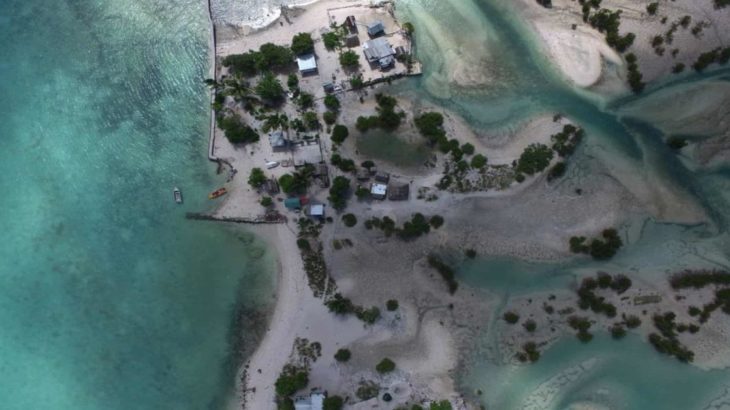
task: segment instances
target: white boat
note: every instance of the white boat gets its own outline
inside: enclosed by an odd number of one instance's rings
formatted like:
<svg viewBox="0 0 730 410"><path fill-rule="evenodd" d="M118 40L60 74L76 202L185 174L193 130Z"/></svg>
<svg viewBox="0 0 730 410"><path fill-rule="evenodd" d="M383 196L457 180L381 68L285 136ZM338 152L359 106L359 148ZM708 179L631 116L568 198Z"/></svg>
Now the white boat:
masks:
<svg viewBox="0 0 730 410"><path fill-rule="evenodd" d="M176 187L174 187L173 191L175 203L181 204L183 201L182 194L180 189Z"/></svg>
<svg viewBox="0 0 730 410"><path fill-rule="evenodd" d="M280 165L280 163L276 161L271 161L266 163L266 167L267 169L271 169L276 167Z"/></svg>

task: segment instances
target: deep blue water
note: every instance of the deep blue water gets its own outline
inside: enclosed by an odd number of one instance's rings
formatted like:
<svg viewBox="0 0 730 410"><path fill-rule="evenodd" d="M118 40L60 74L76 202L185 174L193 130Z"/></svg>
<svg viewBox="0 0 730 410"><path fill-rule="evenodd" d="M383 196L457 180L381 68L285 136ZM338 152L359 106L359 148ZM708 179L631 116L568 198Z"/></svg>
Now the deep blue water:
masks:
<svg viewBox="0 0 730 410"><path fill-rule="evenodd" d="M235 365L232 326L237 315L271 295L271 256L251 235L232 228L185 221L183 212L210 208L204 195L219 182L206 158L209 99L202 82L208 71L208 21L204 3L196 0L70 0L66 1L5 0L0 5L0 216L0 395L3 409L108 409L219 408L231 390ZM172 201L172 186L182 187L186 203L180 207Z"/></svg>

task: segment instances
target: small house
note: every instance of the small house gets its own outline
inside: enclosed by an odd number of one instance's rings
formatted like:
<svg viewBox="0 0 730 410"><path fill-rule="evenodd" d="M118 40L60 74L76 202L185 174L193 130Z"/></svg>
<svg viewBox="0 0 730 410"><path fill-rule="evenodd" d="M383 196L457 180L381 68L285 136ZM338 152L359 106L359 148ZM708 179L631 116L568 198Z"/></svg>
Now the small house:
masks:
<svg viewBox="0 0 730 410"><path fill-rule="evenodd" d="M384 184L386 184L388 183L390 179L390 175L386 172L380 171L382 172L377 172L375 176L375 180Z"/></svg>
<svg viewBox="0 0 730 410"><path fill-rule="evenodd" d="M301 55L296 58L297 63L299 71L302 75L309 74L317 72L317 65L315 55L311 53Z"/></svg>
<svg viewBox="0 0 730 410"><path fill-rule="evenodd" d="M345 21L345 25L348 29L350 33L356 34L358 31L356 23L356 20L354 16L351 15L347 17Z"/></svg>
<svg viewBox="0 0 730 410"><path fill-rule="evenodd" d="M310 396L298 397L294 402L294 410L323 410L325 395L321 393L316 392L311 394Z"/></svg>
<svg viewBox="0 0 730 410"><path fill-rule="evenodd" d="M309 216L319 219L324 219L325 215L325 208L324 204L312 204L309 208Z"/></svg>
<svg viewBox="0 0 730 410"><path fill-rule="evenodd" d="M277 130L269 134L269 140L271 147L274 152L278 152L286 150L289 146L289 142L286 138L282 130Z"/></svg>
<svg viewBox="0 0 730 410"><path fill-rule="evenodd" d="M379 20L377 20L367 24L367 29L368 35L372 38L378 37L379 36L385 34L385 28L383 22Z"/></svg>
<svg viewBox="0 0 730 410"><path fill-rule="evenodd" d="M378 38L376 39L367 41L363 46L362 49L366 59L370 64L378 64L382 70L393 66L395 62L394 56L395 52L389 43L386 38Z"/></svg>
<svg viewBox="0 0 730 410"><path fill-rule="evenodd" d="M301 209L302 205L300 198L296 197L290 197L292 198L287 198L284 200L284 204L287 209L292 210L296 210Z"/></svg>
<svg viewBox="0 0 730 410"><path fill-rule="evenodd" d="M406 184L390 184L388 188L388 199L395 201L404 200L408 200L409 196L409 188L410 188L409 184L405 183Z"/></svg>
<svg viewBox="0 0 730 410"><path fill-rule="evenodd" d="M345 45L350 48L359 46L360 45L360 41L358 35L353 33L354 34L348 34L345 38Z"/></svg>
<svg viewBox="0 0 730 410"><path fill-rule="evenodd" d="M376 182L371 185L370 193L373 198L378 199L384 199L386 198L387 190L387 185L380 183Z"/></svg>

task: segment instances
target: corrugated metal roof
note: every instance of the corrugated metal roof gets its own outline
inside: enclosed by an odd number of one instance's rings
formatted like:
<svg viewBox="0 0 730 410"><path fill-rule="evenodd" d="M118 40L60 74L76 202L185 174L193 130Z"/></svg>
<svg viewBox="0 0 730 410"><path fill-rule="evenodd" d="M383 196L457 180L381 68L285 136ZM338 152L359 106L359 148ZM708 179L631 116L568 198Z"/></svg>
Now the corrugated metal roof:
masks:
<svg viewBox="0 0 730 410"><path fill-rule="evenodd" d="M297 57L297 64L300 72L304 72L316 70L317 68L316 58L315 58L314 54L306 54Z"/></svg>

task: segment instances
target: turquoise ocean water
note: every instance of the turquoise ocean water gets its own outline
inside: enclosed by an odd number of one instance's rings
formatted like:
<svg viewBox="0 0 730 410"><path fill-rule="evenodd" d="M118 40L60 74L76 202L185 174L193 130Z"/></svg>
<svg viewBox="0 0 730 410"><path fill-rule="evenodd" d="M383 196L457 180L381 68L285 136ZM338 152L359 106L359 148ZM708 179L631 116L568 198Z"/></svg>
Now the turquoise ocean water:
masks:
<svg viewBox="0 0 730 410"><path fill-rule="evenodd" d="M185 221L183 212L209 209L206 193L221 182L206 159L209 96L201 81L208 74L208 21L204 3L196 0L75 0L71 1L4 0L0 6L0 226L0 409L193 409L220 408L233 386L237 353L252 346L235 342L237 331L252 334L251 322L261 313L258 302L270 299L272 255L250 235L228 227ZM173 202L172 186L182 187L186 202L180 207Z"/></svg>

